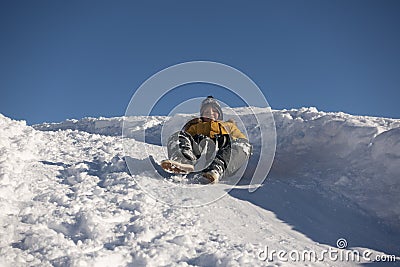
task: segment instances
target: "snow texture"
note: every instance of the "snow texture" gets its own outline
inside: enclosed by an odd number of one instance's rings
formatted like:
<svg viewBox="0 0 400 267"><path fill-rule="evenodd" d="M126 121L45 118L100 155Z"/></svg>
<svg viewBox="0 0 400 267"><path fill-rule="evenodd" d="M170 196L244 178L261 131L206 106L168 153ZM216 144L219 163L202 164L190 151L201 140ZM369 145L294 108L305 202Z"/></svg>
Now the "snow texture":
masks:
<svg viewBox="0 0 400 267"><path fill-rule="evenodd" d="M328 259L318 262L264 261L258 257L267 245L270 250L312 250L317 252L336 247L337 238L346 238L349 250L371 250L374 254L400 255L400 179L400 120L321 112L313 108L273 111L277 132L277 150L272 169L263 186L253 193L248 193L249 175L257 160L257 146L242 181L230 191L228 183L203 187L203 194L213 191L228 191L227 195L211 204L195 208L182 208L166 205L150 197L135 181L141 179L156 187L166 182L152 178L154 174L144 163L145 156L135 136L146 130L147 150L160 159L164 154L162 127L175 118L167 117L91 118L28 126L22 121L16 121L0 115L0 266L306 266L358 266L355 262L338 262ZM234 110L243 122L250 140L256 141L259 136L257 125L248 108L239 108ZM128 143L130 159L135 163L135 171L130 174L126 166L123 141ZM136 126L130 129L129 138L121 138L124 118ZM262 109L252 109L258 112L268 112ZM365 266L374 265L364 261Z"/></svg>

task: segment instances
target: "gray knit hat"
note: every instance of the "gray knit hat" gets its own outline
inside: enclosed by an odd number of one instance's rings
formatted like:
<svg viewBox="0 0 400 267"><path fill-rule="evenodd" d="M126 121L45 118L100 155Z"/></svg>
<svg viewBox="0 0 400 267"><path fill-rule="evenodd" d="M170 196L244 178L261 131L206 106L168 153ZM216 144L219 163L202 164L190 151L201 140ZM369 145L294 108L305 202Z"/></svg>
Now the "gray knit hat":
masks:
<svg viewBox="0 0 400 267"><path fill-rule="evenodd" d="M208 106L210 106L217 110L219 114L219 120L223 120L223 113L221 107L216 99L213 98L213 96L208 96L207 98L203 100L201 105L200 112L201 117L203 113L205 108Z"/></svg>

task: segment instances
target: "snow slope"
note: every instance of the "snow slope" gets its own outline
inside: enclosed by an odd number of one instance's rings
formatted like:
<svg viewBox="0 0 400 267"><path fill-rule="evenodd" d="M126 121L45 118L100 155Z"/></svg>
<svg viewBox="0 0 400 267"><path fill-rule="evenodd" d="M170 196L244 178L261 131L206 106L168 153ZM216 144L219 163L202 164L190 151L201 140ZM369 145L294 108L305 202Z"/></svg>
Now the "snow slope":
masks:
<svg viewBox="0 0 400 267"><path fill-rule="evenodd" d="M268 263L262 259L266 250L302 251L309 250L319 253L329 249L335 249L337 238L346 238L348 244L347 251L371 251L373 256L386 254L399 256L400 232L399 184L400 146L400 120L352 116L347 114L318 112L315 108L304 108L297 110L273 111L277 130L277 150L273 168L263 186L253 193L248 192L249 179L245 177L230 191L230 184L220 184L201 188L204 196L211 192L228 192L226 196L210 204L194 208L184 208L166 205L147 195L136 181L143 180L161 188L167 181L154 178L154 172L149 171L139 142L135 140L135 134L146 129L148 136L146 148L156 157L163 155L161 129L170 117L139 117L129 118L135 126L128 141L130 159L136 164L132 174L127 169L121 135L123 118L88 118L57 123L28 126L0 115L0 266L305 266L356 266L356 261L338 261L333 259L303 262L278 259ZM251 140L256 140L257 134L248 109L235 109L246 126ZM247 175L255 163L256 157L252 157ZM362 264L374 265L362 258Z"/></svg>

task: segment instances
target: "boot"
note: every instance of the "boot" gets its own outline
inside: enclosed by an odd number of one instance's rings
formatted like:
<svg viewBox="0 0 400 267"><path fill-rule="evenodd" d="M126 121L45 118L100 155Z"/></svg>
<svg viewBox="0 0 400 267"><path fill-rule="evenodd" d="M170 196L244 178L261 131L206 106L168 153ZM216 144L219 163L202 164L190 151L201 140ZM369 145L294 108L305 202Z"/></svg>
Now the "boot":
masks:
<svg viewBox="0 0 400 267"><path fill-rule="evenodd" d="M188 159L186 155L187 154L191 152L192 151L184 151L186 150L180 151L178 150L173 153L170 157L170 159L168 159L161 161L161 167L168 172L180 174L186 174L191 172L194 171L194 161Z"/></svg>
<svg viewBox="0 0 400 267"><path fill-rule="evenodd" d="M194 166L190 164L187 164L176 161L170 159L166 159L166 160L161 161L161 167L166 171L171 173L182 174L187 174L194 171Z"/></svg>
<svg viewBox="0 0 400 267"><path fill-rule="evenodd" d="M211 183L218 183L218 182L222 177L224 173L224 164L221 159L216 158L206 170L204 170L202 176L207 179Z"/></svg>

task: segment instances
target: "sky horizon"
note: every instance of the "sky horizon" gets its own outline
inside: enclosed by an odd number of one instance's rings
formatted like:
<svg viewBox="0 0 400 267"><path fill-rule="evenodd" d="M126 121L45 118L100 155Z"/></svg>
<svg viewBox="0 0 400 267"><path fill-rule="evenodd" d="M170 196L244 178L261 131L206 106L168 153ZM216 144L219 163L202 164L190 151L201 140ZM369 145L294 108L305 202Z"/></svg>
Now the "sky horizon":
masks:
<svg viewBox="0 0 400 267"><path fill-rule="evenodd" d="M26 120L29 125L47 122L55 122L86 117L108 117L123 116L133 94L142 83L161 70L179 63L202 60L223 63L241 71L254 81L262 91L272 109L288 109L313 106L322 111L392 118L400 118L400 109L397 102L400 97L400 30L400 2L393 0L376 1L372 0L330 1L323 0L293 1L256 1L248 3L229 1L213 1L192 2L179 1L159 2L151 1L139 3L132 1L39 1L1 1L0 6L0 86L2 94L0 101L0 113L13 119ZM210 86L199 87L193 84L188 90L166 96L154 112L164 116L181 100L193 97L206 96L215 92ZM234 107L242 103L228 94L216 92L215 97L226 97L228 104Z"/></svg>

